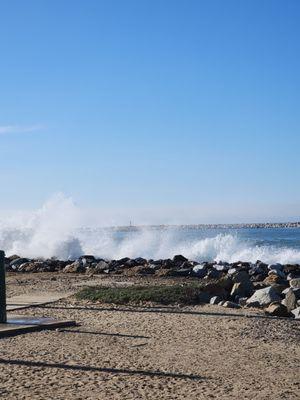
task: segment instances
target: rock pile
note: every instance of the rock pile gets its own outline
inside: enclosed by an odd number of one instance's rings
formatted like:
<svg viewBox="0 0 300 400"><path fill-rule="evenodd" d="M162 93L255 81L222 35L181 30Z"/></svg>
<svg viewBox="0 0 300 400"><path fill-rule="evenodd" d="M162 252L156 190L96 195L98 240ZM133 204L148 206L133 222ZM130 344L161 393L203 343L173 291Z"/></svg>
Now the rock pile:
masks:
<svg viewBox="0 0 300 400"><path fill-rule="evenodd" d="M255 263L245 262L228 263L224 262L206 262L200 263L189 260L181 255L177 255L170 259L151 260L140 257L133 259L127 257L117 260L110 260L100 259L90 255L84 255L75 260L64 261L53 259L42 260L23 258L15 255L5 259L7 271L24 272L50 272L100 274L121 274L129 276L142 275L152 275L160 277L184 277L198 279L203 283L203 292L207 294L206 298L208 302L230 308L251 307L263 307L266 313L273 316L290 317L300 319L300 264L272 264L268 265L260 261Z"/></svg>

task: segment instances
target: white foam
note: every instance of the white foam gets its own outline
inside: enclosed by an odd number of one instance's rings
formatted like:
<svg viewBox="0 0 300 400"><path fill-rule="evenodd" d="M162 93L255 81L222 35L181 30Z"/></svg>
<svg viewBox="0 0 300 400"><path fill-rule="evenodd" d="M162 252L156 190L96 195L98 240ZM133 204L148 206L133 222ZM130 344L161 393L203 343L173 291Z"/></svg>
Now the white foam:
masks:
<svg viewBox="0 0 300 400"><path fill-rule="evenodd" d="M27 257L51 257L55 256L64 259L77 257L83 253L79 239L75 237L75 231L79 221L80 215L79 211L70 198L66 198L63 194L57 194L44 204L41 208L36 211L31 213L21 214L12 218L2 221L0 228L0 248L4 249L8 255L17 254Z"/></svg>
<svg viewBox="0 0 300 400"><path fill-rule="evenodd" d="M56 257L62 259L73 259L83 254L92 254L110 259L116 259L124 257L142 257L155 259L164 258L171 258L176 254L182 254L190 259L199 261L220 260L231 262L242 260L254 262L258 259L268 263L278 262L283 263L300 263L300 250L291 248L268 245L256 246L250 240L243 240L236 234L227 233L223 234L217 234L212 237L196 237L181 229L153 229L147 228L121 234L114 229L79 229L80 226L84 226L83 214L71 199L59 194L54 196L38 210L30 213L16 215L12 218L0 221L0 248L5 250L7 255L16 254L27 257Z"/></svg>

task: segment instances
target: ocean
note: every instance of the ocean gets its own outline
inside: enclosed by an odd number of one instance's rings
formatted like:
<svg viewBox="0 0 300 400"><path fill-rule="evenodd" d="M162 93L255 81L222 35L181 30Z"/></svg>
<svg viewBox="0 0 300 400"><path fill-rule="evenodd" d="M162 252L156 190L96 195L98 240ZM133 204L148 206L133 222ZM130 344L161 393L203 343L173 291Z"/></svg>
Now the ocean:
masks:
<svg viewBox="0 0 300 400"><path fill-rule="evenodd" d="M43 258L56 257L60 259L74 259L83 254L92 254L99 257L110 259L118 259L124 257L144 257L150 259L171 258L176 254L181 254L188 258L199 262L204 261L220 260L229 262L242 261L249 261L254 262L258 260L268 263L300 263L300 228L206 228L194 226L176 226L109 228L66 228L58 224L51 225L47 224L33 224L20 227L0 227L0 248L4 250L8 256L14 254L34 258Z"/></svg>

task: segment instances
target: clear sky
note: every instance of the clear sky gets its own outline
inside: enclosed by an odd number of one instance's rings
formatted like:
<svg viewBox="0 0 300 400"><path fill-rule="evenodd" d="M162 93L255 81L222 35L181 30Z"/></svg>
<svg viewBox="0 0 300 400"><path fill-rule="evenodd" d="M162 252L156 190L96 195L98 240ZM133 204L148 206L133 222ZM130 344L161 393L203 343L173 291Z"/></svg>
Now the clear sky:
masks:
<svg viewBox="0 0 300 400"><path fill-rule="evenodd" d="M82 208L93 208L102 213L124 213L138 219L144 213L155 222L179 221L184 222L205 222L300 218L300 1L296 0L118 0L1 0L0 8L0 209L35 209L55 193L60 192L72 197Z"/></svg>

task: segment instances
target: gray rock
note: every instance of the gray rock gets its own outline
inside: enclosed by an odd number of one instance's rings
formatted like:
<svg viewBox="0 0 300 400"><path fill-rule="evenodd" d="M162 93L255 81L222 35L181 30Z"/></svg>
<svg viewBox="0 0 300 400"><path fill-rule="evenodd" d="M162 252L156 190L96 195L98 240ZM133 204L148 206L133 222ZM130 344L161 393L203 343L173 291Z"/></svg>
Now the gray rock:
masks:
<svg viewBox="0 0 300 400"><path fill-rule="evenodd" d="M285 298L282 300L282 304L287 308L288 312L290 312L297 307L297 299L294 292L292 288L289 288L286 294L285 293Z"/></svg>
<svg viewBox="0 0 300 400"><path fill-rule="evenodd" d="M237 272L237 269L235 268L231 268L228 270L228 274L231 275L232 275Z"/></svg>
<svg viewBox="0 0 300 400"><path fill-rule="evenodd" d="M238 300L238 304L242 306L245 306L248 299L247 297L240 297Z"/></svg>
<svg viewBox="0 0 300 400"><path fill-rule="evenodd" d="M268 273L268 275L274 274L281 278L286 279L286 275L285 274L282 270L276 269L270 269Z"/></svg>
<svg viewBox="0 0 300 400"><path fill-rule="evenodd" d="M225 272L228 271L229 267L228 265L222 265L216 264L212 267L216 270L221 272Z"/></svg>
<svg viewBox="0 0 300 400"><path fill-rule="evenodd" d="M276 264L272 264L268 265L268 269L271 270L278 270L282 271L284 267L283 265L279 263L274 263Z"/></svg>
<svg viewBox="0 0 300 400"><path fill-rule="evenodd" d="M276 302L275 302L271 304L265 309L265 313L272 316L285 317L291 316L287 309L283 304Z"/></svg>
<svg viewBox="0 0 300 400"><path fill-rule="evenodd" d="M198 302L201 303L210 303L211 295L207 293L203 292L198 295Z"/></svg>
<svg viewBox="0 0 300 400"><path fill-rule="evenodd" d="M206 276L208 277L206 278L217 279L222 275L221 271L219 271L215 269L212 269L208 271Z"/></svg>
<svg viewBox="0 0 300 400"><path fill-rule="evenodd" d="M181 269L173 270L171 274L169 275L172 276L180 276L185 277L190 275L192 271L192 269L190 268L185 268Z"/></svg>
<svg viewBox="0 0 300 400"><path fill-rule="evenodd" d="M300 319L300 307L298 307L293 310L291 312L294 316L295 319Z"/></svg>
<svg viewBox="0 0 300 400"><path fill-rule="evenodd" d="M234 302L230 301L226 301L221 305L224 307L229 308L233 308L238 309L236 308L240 308L242 307L238 304Z"/></svg>
<svg viewBox="0 0 300 400"><path fill-rule="evenodd" d="M273 302L280 302L281 298L279 294L270 286L265 288L254 291L256 292L247 300L247 304L249 305L253 303L259 303L260 306L264 306L268 305Z"/></svg>
<svg viewBox="0 0 300 400"><path fill-rule="evenodd" d="M250 297L253 292L254 288L253 284L250 280L250 278L247 272L245 271L240 271L232 275L232 278L231 278L234 283L233 288L232 286L231 296L233 297L237 296L242 297Z"/></svg>
<svg viewBox="0 0 300 400"><path fill-rule="evenodd" d="M300 300L300 288L292 288L293 291L295 295L297 300Z"/></svg>
<svg viewBox="0 0 300 400"><path fill-rule="evenodd" d="M252 283L250 282L250 278L247 272L242 270L243 271L236 272L238 273L233 274L232 278L231 278L234 283L246 283L251 285L252 287Z"/></svg>
<svg viewBox="0 0 300 400"><path fill-rule="evenodd" d="M65 267L63 270L64 273L74 273L85 272L85 268L81 262L82 261L78 260L73 263Z"/></svg>
<svg viewBox="0 0 300 400"><path fill-rule="evenodd" d="M241 282L237 283L234 283L230 295L233 297L237 296L242 297L246 297L252 294L252 287L250 290L250 287L245 284Z"/></svg>
<svg viewBox="0 0 300 400"><path fill-rule="evenodd" d="M212 298L211 296L210 303L210 304L214 305L218 304L222 301L221 297L217 296L213 296Z"/></svg>
<svg viewBox="0 0 300 400"><path fill-rule="evenodd" d="M10 262L10 266L14 269L18 268L19 266L30 261L28 258L17 258Z"/></svg>
<svg viewBox="0 0 300 400"><path fill-rule="evenodd" d="M97 263L93 268L93 273L97 274L99 273L103 273L105 270L109 268L109 264L108 263L104 261L101 261Z"/></svg>
<svg viewBox="0 0 300 400"><path fill-rule="evenodd" d="M291 279L289 282L291 287L294 288L299 289L300 287L300 278L293 278L295 279Z"/></svg>
<svg viewBox="0 0 300 400"><path fill-rule="evenodd" d="M160 268L160 265L158 265L151 263L150 265L149 263L149 268L150 268L156 271L157 270Z"/></svg>
<svg viewBox="0 0 300 400"><path fill-rule="evenodd" d="M87 264L90 264L94 262L95 261L95 257L91 255L86 255L79 257L78 261L79 260L81 260L81 262L83 266L87 266Z"/></svg>
<svg viewBox="0 0 300 400"><path fill-rule="evenodd" d="M193 275L198 276L196 277L202 278L206 276L207 272L207 267L204 265L198 265L194 266L192 271L193 273Z"/></svg>
<svg viewBox="0 0 300 400"><path fill-rule="evenodd" d="M139 257L133 260L135 261L137 265L143 265L147 264L147 260L141 257Z"/></svg>
<svg viewBox="0 0 300 400"><path fill-rule="evenodd" d="M199 271L207 270L207 266L204 264L197 264L199 265L195 265L193 268L193 272L197 273Z"/></svg>
<svg viewBox="0 0 300 400"><path fill-rule="evenodd" d="M173 258L173 262L178 265L178 264L180 265L184 262L189 260L182 255L175 255Z"/></svg>

